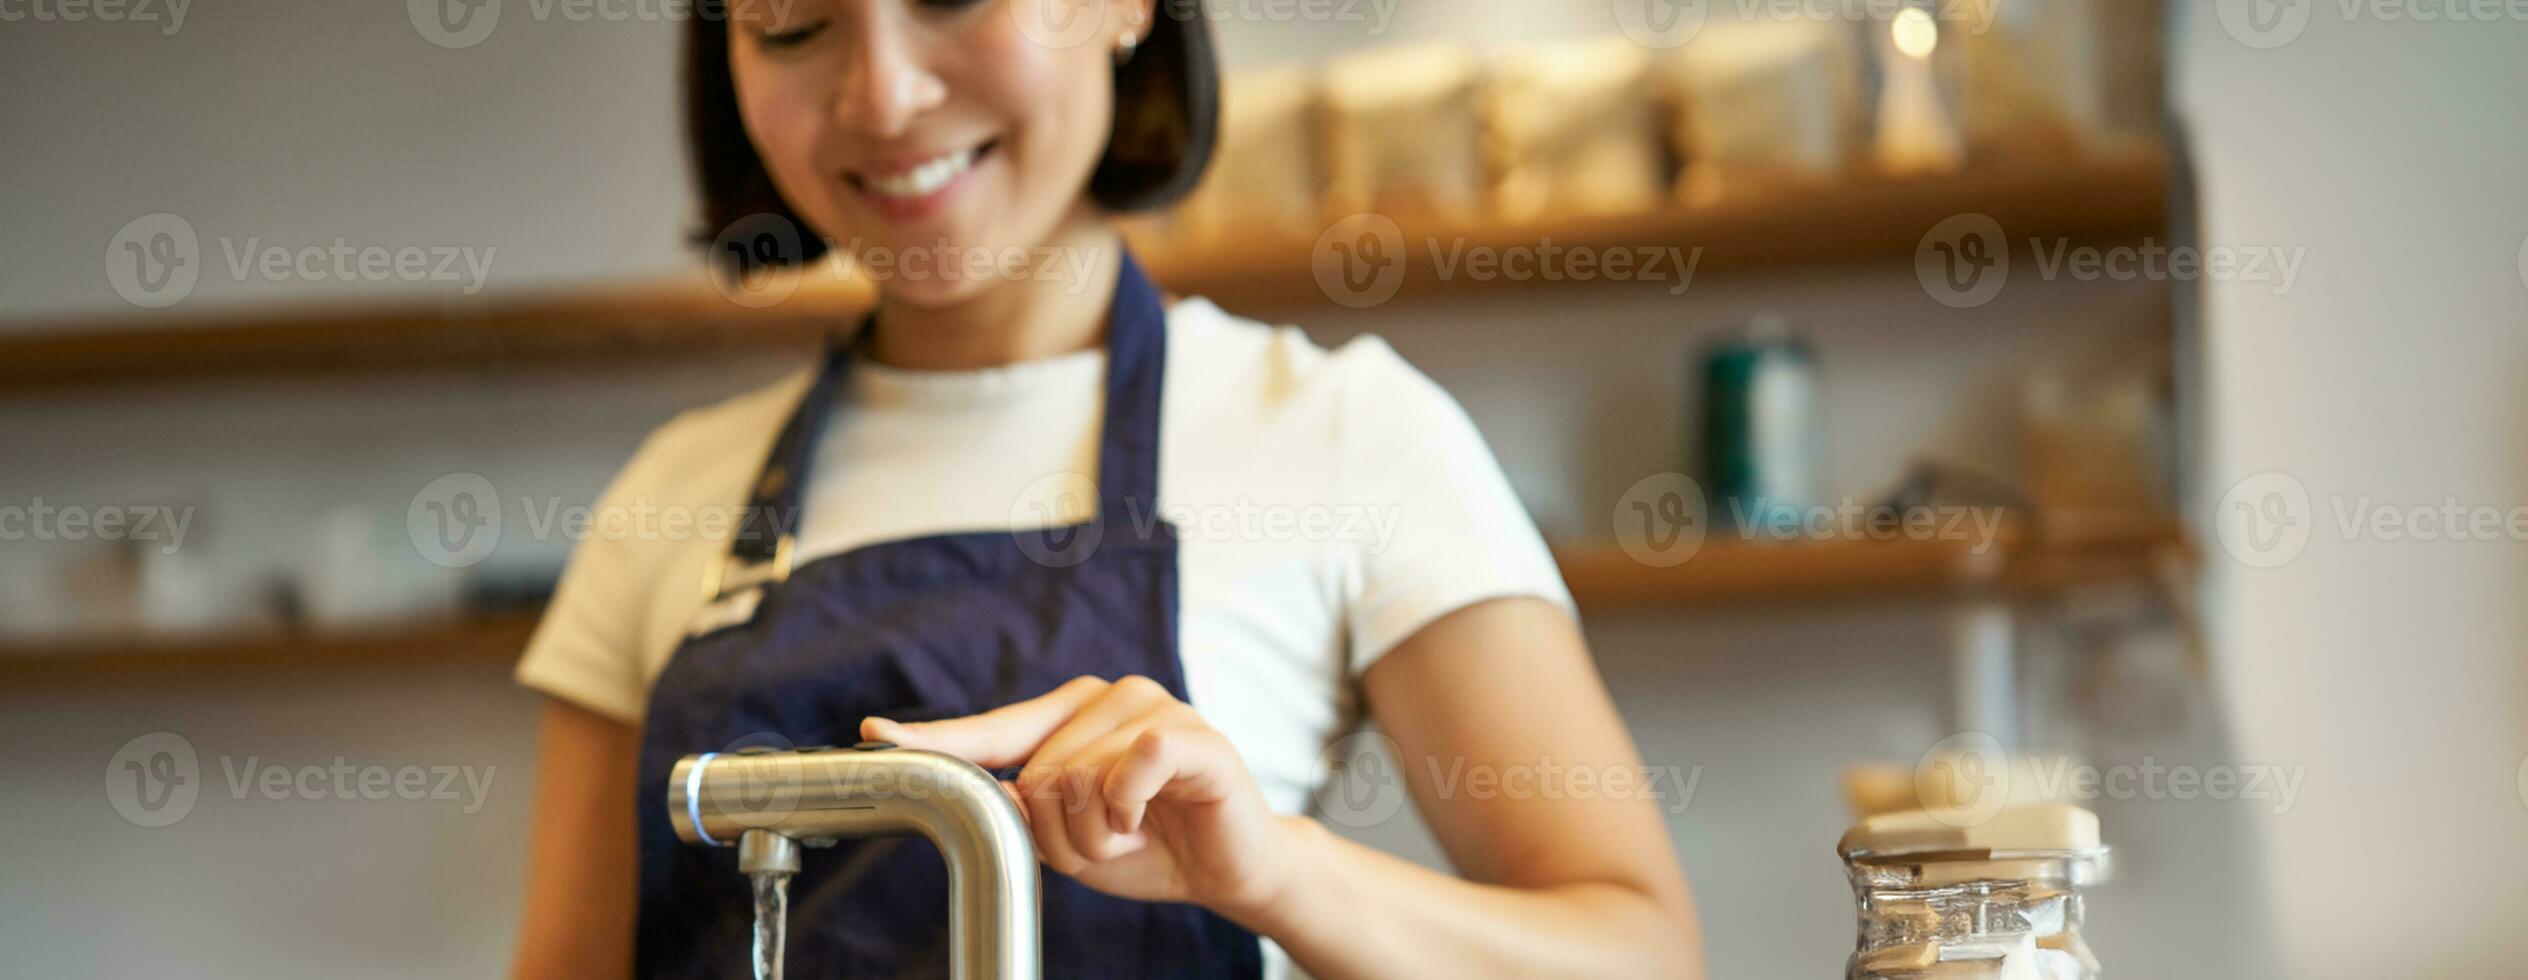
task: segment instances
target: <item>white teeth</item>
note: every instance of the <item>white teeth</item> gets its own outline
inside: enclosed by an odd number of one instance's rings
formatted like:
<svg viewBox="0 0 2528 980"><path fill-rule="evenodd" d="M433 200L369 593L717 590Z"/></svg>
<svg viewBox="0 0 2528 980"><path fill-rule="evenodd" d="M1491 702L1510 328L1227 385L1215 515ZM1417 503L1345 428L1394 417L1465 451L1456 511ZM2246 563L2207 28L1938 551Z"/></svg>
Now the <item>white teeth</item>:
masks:
<svg viewBox="0 0 2528 980"><path fill-rule="evenodd" d="M865 182L869 189L883 196L903 198L922 198L942 189L972 166L976 153L970 149L941 156L904 172L892 175L866 177Z"/></svg>

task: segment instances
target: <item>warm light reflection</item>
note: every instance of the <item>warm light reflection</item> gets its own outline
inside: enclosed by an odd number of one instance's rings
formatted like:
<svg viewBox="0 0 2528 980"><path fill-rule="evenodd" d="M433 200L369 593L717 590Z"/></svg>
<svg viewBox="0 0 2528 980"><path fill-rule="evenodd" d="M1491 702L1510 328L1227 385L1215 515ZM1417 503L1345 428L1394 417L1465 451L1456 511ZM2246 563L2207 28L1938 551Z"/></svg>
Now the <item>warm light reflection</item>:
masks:
<svg viewBox="0 0 2528 980"><path fill-rule="evenodd" d="M1905 56L1916 59L1926 59L1935 51L1938 41L1938 27L1933 17L1923 8L1909 7L1899 13L1892 23L1892 36L1896 49Z"/></svg>

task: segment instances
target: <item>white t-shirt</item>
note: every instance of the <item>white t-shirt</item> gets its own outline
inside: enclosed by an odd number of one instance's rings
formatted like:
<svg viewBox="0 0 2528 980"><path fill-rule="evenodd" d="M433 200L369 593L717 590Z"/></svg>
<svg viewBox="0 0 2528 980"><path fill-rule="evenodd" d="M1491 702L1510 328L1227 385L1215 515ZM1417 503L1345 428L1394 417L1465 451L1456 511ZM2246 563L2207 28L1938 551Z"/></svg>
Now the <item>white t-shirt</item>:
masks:
<svg viewBox="0 0 2528 980"><path fill-rule="evenodd" d="M1236 746L1277 813L1306 811L1324 748L1359 723L1358 677L1381 656L1440 615L1491 597L1533 596L1571 605L1552 558L1471 421L1444 391L1373 336L1327 352L1296 330L1235 318L1204 299L1185 299L1170 308L1160 436L1159 510L1180 532L1180 652L1191 704ZM1047 526L1082 519L1098 461L1106 358L1103 348L986 370L924 373L857 361L815 452L795 549L798 564L870 544L942 533ZM609 488L516 672L522 684L628 722L638 722L653 684L703 605L702 582L783 424L813 379L804 371L770 387L680 415L653 433Z"/></svg>

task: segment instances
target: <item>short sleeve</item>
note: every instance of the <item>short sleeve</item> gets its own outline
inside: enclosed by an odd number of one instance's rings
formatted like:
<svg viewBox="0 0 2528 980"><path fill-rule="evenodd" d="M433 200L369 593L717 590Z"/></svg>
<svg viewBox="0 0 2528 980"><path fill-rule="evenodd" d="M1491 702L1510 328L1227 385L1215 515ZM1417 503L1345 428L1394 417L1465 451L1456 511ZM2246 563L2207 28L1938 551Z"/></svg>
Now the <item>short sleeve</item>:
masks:
<svg viewBox="0 0 2528 980"><path fill-rule="evenodd" d="M644 595L655 555L645 553L637 538L590 533L577 544L554 595L515 670L515 679L522 685L622 721L637 723L645 711L646 685L642 664ZM650 449L645 445L600 497L593 513L620 513L625 502L641 497L643 462Z"/></svg>
<svg viewBox="0 0 2528 980"><path fill-rule="evenodd" d="M1546 544L1471 419L1447 393L1374 336L1349 342L1337 355L1343 362L1344 405L1339 414L1344 498L1388 523L1385 532L1357 545L1347 615L1354 677L1429 623L1453 611L1488 599L1535 596L1572 611L1569 592Z"/></svg>

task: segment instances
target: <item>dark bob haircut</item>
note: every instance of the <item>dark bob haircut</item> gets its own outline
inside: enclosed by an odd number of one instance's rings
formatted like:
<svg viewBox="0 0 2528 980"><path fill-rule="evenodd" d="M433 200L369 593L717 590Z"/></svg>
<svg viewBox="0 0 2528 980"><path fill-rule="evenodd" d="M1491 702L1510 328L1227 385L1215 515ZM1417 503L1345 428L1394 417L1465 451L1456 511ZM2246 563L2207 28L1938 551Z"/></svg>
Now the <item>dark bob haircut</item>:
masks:
<svg viewBox="0 0 2528 980"><path fill-rule="evenodd" d="M1198 184L1213 154L1219 115L1219 73L1209 28L1198 4L1155 0L1152 26L1132 58L1115 68L1115 108L1109 142L1086 187L1091 199L1111 213L1154 211L1179 201ZM738 222L760 215L771 215L799 230L797 255L770 254L760 249L713 250L710 261L735 263L741 270L821 259L826 245L778 193L743 126L728 58L728 6L725 0L703 0L688 21L683 62L687 146L699 194L702 225L692 240L708 246ZM793 252L786 241L772 253Z"/></svg>

